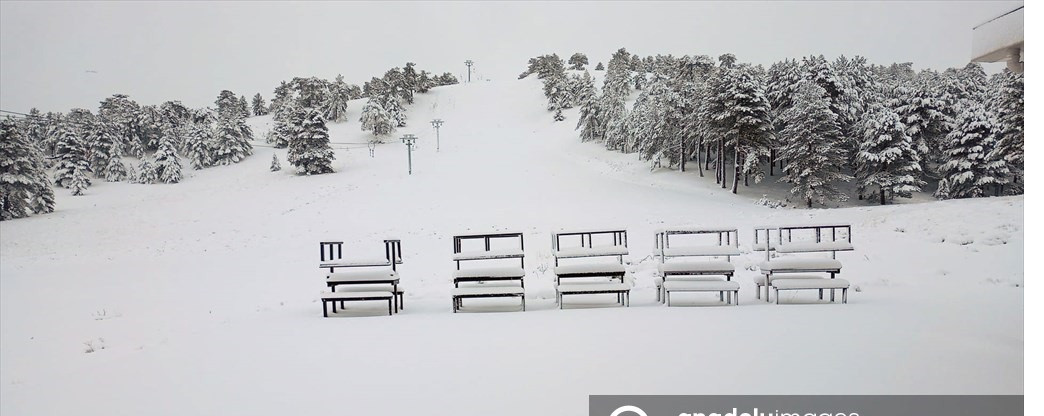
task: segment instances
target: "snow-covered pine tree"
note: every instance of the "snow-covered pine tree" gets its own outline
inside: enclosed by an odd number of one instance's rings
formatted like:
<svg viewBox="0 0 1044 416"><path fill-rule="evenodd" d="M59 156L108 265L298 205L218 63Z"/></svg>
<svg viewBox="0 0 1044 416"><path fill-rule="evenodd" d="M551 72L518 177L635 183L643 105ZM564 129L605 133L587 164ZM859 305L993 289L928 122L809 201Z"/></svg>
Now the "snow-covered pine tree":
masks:
<svg viewBox="0 0 1044 416"><path fill-rule="evenodd" d="M325 119L336 122L344 122L347 118L347 103L350 99L349 95L348 86L343 80L343 76L339 74L336 78L334 82L329 85L329 96L325 104L323 111Z"/></svg>
<svg viewBox="0 0 1044 416"><path fill-rule="evenodd" d="M294 92L290 84L285 81L281 81L279 85L274 89L273 94L269 108L269 113L277 113L287 104L294 101L294 97L293 96Z"/></svg>
<svg viewBox="0 0 1044 416"><path fill-rule="evenodd" d="M584 70L584 67L589 64L588 58L585 54L577 52L570 57L568 61L571 70Z"/></svg>
<svg viewBox="0 0 1044 416"><path fill-rule="evenodd" d="M238 105L237 107L239 111L241 118L248 118L252 115L247 100L245 96L241 95L238 101Z"/></svg>
<svg viewBox="0 0 1044 416"><path fill-rule="evenodd" d="M405 127L407 118L406 110L399 98L392 96L386 96L383 102L383 108L388 114L392 122L395 127Z"/></svg>
<svg viewBox="0 0 1044 416"><path fill-rule="evenodd" d="M122 159L123 152L121 144L117 141L112 141L108 150L108 157L105 169L104 177L107 182L117 182L125 180L127 175L126 167Z"/></svg>
<svg viewBox="0 0 1044 416"><path fill-rule="evenodd" d="M604 111L606 125L605 126L605 135L604 144L607 149L624 151L626 143L630 140L631 135L628 129L628 112L625 105L622 101L603 95L604 100L602 104Z"/></svg>
<svg viewBox="0 0 1044 416"><path fill-rule="evenodd" d="M289 142L294 133L291 118L297 110L296 104L289 103L281 107L273 113L273 128L267 133L266 142L274 145L275 148L286 148Z"/></svg>
<svg viewBox="0 0 1044 416"><path fill-rule="evenodd" d="M719 80L712 84L712 94L709 105L709 116L714 130L721 135L726 147L731 145L733 150L734 172L732 192L738 193L739 175L752 175L756 182L762 178L763 174L759 167L760 161L768 156L773 135L769 102L765 96L762 75L757 69L747 64L735 64L735 58L728 55L723 55L722 66L719 70ZM723 147L718 149L723 152Z"/></svg>
<svg viewBox="0 0 1044 416"><path fill-rule="evenodd" d="M418 76L417 81L417 92L422 93L426 93L436 85L432 78L430 73L428 71L422 70Z"/></svg>
<svg viewBox="0 0 1044 416"><path fill-rule="evenodd" d="M157 170L155 166L148 157L142 159L139 165L139 174L138 183L145 184L154 184L157 180Z"/></svg>
<svg viewBox="0 0 1044 416"><path fill-rule="evenodd" d="M915 192L920 191L924 183L920 178L922 171L920 160L907 126L902 123L901 118L894 109L880 104L866 113L861 127L863 135L855 162L859 193L871 199L876 198L882 205L898 196L908 198Z"/></svg>
<svg viewBox="0 0 1044 416"><path fill-rule="evenodd" d="M766 95L772 109L771 113L777 139L770 150L770 175L774 175L778 152L781 147L785 146L784 137L781 133L786 127L786 123L782 116L783 112L792 106L794 91L804 76L800 66L796 60L789 59L772 64L768 71L768 82L766 88Z"/></svg>
<svg viewBox="0 0 1044 416"><path fill-rule="evenodd" d="M244 121L233 114L228 116L219 114L216 127L213 138L213 160L215 165L226 165L238 163L252 153L252 146L248 140L248 136L244 136L243 129L246 125Z"/></svg>
<svg viewBox="0 0 1044 416"><path fill-rule="evenodd" d="M394 121L381 103L381 97L371 96L367 101L362 110L360 118L361 128L364 131L370 131L375 137L379 137L387 135L395 128Z"/></svg>
<svg viewBox="0 0 1044 416"><path fill-rule="evenodd" d="M72 188L73 180L79 170L84 175L93 171L88 158L89 149L85 141L75 134L74 129L68 126L62 126L59 138L56 143L56 156L59 161L54 172L54 181L55 185L66 188ZM86 185L90 185L89 179Z"/></svg>
<svg viewBox="0 0 1044 416"><path fill-rule="evenodd" d="M1006 70L1002 73L997 75L998 79L990 96L994 98L989 101L991 112L995 115L997 124L995 131L997 142L991 159L1004 160L1007 164L1011 174L1009 193L1016 194L1022 194L1024 186L1023 172L1024 166L1024 87L1023 74Z"/></svg>
<svg viewBox="0 0 1044 416"><path fill-rule="evenodd" d="M595 70L598 71L604 71L605 69L605 67L602 62L600 62L596 65Z"/></svg>
<svg viewBox="0 0 1044 416"><path fill-rule="evenodd" d="M270 171L274 172L279 171L282 169L281 164L278 157L274 152L273 154L272 161L270 167Z"/></svg>
<svg viewBox="0 0 1044 416"><path fill-rule="evenodd" d="M580 130L580 137L582 141L600 141L604 140L604 127L606 124L604 120L604 113L602 109L602 104L603 100L593 91L593 83L591 93L583 96L580 102L580 111L577 125L575 129Z"/></svg>
<svg viewBox="0 0 1044 416"><path fill-rule="evenodd" d="M241 116L241 112L239 108L239 101L237 97L235 97L234 93L228 90L222 90L219 94L218 98L214 101L219 115L224 115L231 118L232 117Z"/></svg>
<svg viewBox="0 0 1044 416"><path fill-rule="evenodd" d="M983 105L971 100L965 100L953 129L947 136L943 151L945 161L939 168L942 177L935 195L942 199L962 198L986 196L999 191L1009 173L1003 159L998 159L997 154L992 152L996 144L994 123Z"/></svg>
<svg viewBox="0 0 1044 416"><path fill-rule="evenodd" d="M258 116L267 115L269 112L264 100L260 93L256 93L252 100L252 108L254 116Z"/></svg>
<svg viewBox="0 0 1044 416"><path fill-rule="evenodd" d="M944 106L933 91L930 82L938 77L930 78L923 78L919 76L917 81L910 83L908 87L901 84L895 87L893 91L888 94L894 97L889 104L898 113L900 120L905 126L915 148L923 162L938 160L941 155L940 151L944 139L949 130L948 121Z"/></svg>
<svg viewBox="0 0 1044 416"><path fill-rule="evenodd" d="M631 91L630 53L623 48L615 52L609 62L607 72L604 81L603 90L603 94L612 97L621 101L625 100Z"/></svg>
<svg viewBox="0 0 1044 416"><path fill-rule="evenodd" d="M843 152L840 146L842 138L836 115L830 110L830 102L826 90L811 80L800 80L790 97L791 105L782 111L781 118L786 127L781 132L783 146L779 155L786 161L785 174L779 181L793 184L790 193L801 200L810 208L815 203L823 204L830 200L843 201L847 199L846 195L836 188L835 182L851 180L849 176L841 173L840 167L845 163Z"/></svg>
<svg viewBox="0 0 1044 416"><path fill-rule="evenodd" d="M5 119L0 122L0 220L7 220L25 217L34 213L38 214L53 212L55 203L53 191L46 175L42 156L39 150L11 119Z"/></svg>
<svg viewBox="0 0 1044 416"><path fill-rule="evenodd" d="M159 148L155 154L155 166L158 181L166 183L178 183L182 178L182 166L179 155L177 153L177 142L172 138L166 138L160 142Z"/></svg>
<svg viewBox="0 0 1044 416"><path fill-rule="evenodd" d="M193 169L198 170L213 165L214 161L213 148L211 144L213 139L213 134L209 125L204 125L200 123L190 123L187 127L187 131L184 143L184 151Z"/></svg>
<svg viewBox="0 0 1044 416"><path fill-rule="evenodd" d="M329 173L333 172L331 165L334 155L333 151L329 144L328 131L322 116L317 110L311 109L301 111L294 116L295 128L295 137L289 142L287 158L290 164L296 167L298 172L307 175Z"/></svg>

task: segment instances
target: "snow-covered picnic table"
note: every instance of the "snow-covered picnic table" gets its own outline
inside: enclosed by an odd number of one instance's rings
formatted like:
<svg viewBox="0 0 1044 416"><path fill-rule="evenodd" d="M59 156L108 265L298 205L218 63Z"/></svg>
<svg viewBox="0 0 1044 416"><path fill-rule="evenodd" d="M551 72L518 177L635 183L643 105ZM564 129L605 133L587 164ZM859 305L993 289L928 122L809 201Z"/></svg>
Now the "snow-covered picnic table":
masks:
<svg viewBox="0 0 1044 416"><path fill-rule="evenodd" d="M345 302L356 301L381 300L388 299L390 313L398 311L404 307L403 291L395 265L402 264L400 240L394 239L384 239L385 259L359 258L345 259L343 251L343 241L328 241L320 242L320 268L329 269L324 282L331 291L320 296L323 304L324 317L328 316L327 303L333 303L333 312L337 312L337 305L340 304L343 310ZM338 268L348 268L351 270L340 272L334 272Z"/></svg>
<svg viewBox="0 0 1044 416"><path fill-rule="evenodd" d="M657 266L657 300L670 306L671 292L718 292L720 300L731 304L734 296L738 305L739 284L731 280L735 272L735 267L730 261L732 256L740 255L738 244L738 231L735 227L687 226L659 229L655 234L655 255L661 261ZM674 244L672 248L672 235Z"/></svg>
<svg viewBox="0 0 1044 416"><path fill-rule="evenodd" d="M555 275L556 299L560 306L564 295L588 294L617 294L617 303L629 307L629 292L634 283L624 278L628 273L622 257L629 254L627 243L627 232L623 229L588 229L586 230L562 230L552 233L552 253L556 262L553 271ZM616 261L604 261L603 257L616 257ZM571 264L559 264L563 259L569 259ZM562 279L575 279L568 283L562 283ZM582 259L597 259L590 262ZM569 243L580 244L562 246Z"/></svg>
<svg viewBox="0 0 1044 416"><path fill-rule="evenodd" d="M834 302L836 289L842 289L842 302L847 304L847 290L850 284L846 280L835 278L841 272L842 264L836 257L837 252L854 250L852 243L852 232L850 224L825 223L821 224L798 224L754 227L754 249L766 251L766 259L758 265L763 277L755 280L757 295L760 299L761 287L765 288L766 301L771 301L769 288L776 288L778 304L779 290L819 290L819 298L822 299L824 290L830 289L830 300ZM795 255L816 253L830 253L830 258ZM794 233L806 232L806 238L795 240ZM830 277L827 279L813 273L822 273ZM781 254L791 254L788 256L778 256Z"/></svg>
<svg viewBox="0 0 1044 416"><path fill-rule="evenodd" d="M458 312L462 307L462 300L468 298L520 297L523 312L525 310L524 261L524 237L522 232L496 232L487 234L470 234L453 236L453 252L452 259L457 267L452 275L454 288L451 292L454 312ZM481 267L461 268L462 262L474 262L483 262ZM503 260L519 259L519 266L504 265ZM505 244L511 247L493 247ZM475 243L481 243L480 247L474 248ZM498 262L490 267L489 262Z"/></svg>

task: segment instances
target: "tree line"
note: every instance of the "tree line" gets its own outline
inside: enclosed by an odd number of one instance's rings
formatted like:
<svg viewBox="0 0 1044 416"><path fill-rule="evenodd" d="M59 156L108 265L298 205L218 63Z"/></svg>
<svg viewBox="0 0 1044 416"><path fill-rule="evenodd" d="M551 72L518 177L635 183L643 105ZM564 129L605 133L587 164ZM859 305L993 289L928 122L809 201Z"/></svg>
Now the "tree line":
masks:
<svg viewBox="0 0 1044 416"><path fill-rule="evenodd" d="M183 160L195 169L238 163L252 154L253 133L246 123L247 117L273 114L274 127L264 139L275 147L288 148L287 159L302 174L328 173L333 157L326 126L327 121L343 122L347 120L347 102L366 97L376 110L364 109L360 120L363 130L373 130L375 137L390 133L391 129L405 125L405 104L412 103L414 93L423 93L434 87L458 83L453 74L433 75L425 71L416 71L411 62L403 68L392 68L381 78L374 78L361 87L347 84L339 74L333 81L312 77L283 81L274 89L270 106L258 92L250 102L228 90L220 91L213 107L192 109L177 101L168 101L158 105L140 105L125 94L116 94L101 101L97 112L77 107L67 112L41 112L34 108L28 114L0 119L0 219L22 218L31 214L52 212L54 208L53 186L69 189L73 195L83 195L93 180L144 183L179 183L182 179ZM137 158L137 164L127 164L126 158Z"/></svg>
<svg viewBox="0 0 1044 416"><path fill-rule="evenodd" d="M739 62L731 53L719 57L658 55L642 58L621 48L610 58L600 90L581 65L567 66L555 53L533 58L520 79L535 73L542 82L554 120L565 120L561 110L579 106L578 130L581 140L602 142L609 150L638 154L640 158L684 170L687 163L695 163L701 176L712 170L717 184L737 194L741 182L745 185L779 174L779 180L790 185L792 197L808 206L849 199L849 195L839 189L839 184L855 181L855 196L882 204L922 191L930 181L936 184L933 195L942 199L1023 193L1023 75L1007 71L988 77L978 63L939 72L932 70L914 71L911 63L875 65L858 56L829 61L822 56L783 60L768 67ZM570 65L581 55L573 54Z"/></svg>

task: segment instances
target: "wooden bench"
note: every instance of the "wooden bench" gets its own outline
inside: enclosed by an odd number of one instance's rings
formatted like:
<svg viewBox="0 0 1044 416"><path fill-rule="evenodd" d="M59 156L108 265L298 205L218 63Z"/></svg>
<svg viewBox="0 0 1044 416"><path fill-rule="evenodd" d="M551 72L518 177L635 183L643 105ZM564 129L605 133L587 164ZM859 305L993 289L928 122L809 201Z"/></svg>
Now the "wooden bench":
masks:
<svg viewBox="0 0 1044 416"><path fill-rule="evenodd" d="M476 298L518 297L521 301L523 311L525 311L524 260L524 238L521 232L458 235L453 237L453 260L457 266L452 276L454 288L451 292L454 314L463 308L463 299ZM501 262L519 260L519 267L502 265L467 268L461 269L462 262L480 261L486 263L493 261ZM496 242L509 242L517 240L517 247L493 247ZM465 245L478 242L482 244L480 249L465 249Z"/></svg>
<svg viewBox="0 0 1044 416"><path fill-rule="evenodd" d="M669 291L698 292L718 292L720 300L731 305L734 292L738 295L738 283L731 281L736 269L731 262L731 257L740 255L738 244L738 229L729 227L676 227L656 231L654 244L655 250L654 255L661 261L657 266L657 300L669 305ZM694 240L703 240L701 244L694 244ZM682 237L689 241L677 241ZM709 290L716 287L721 290Z"/></svg>
<svg viewBox="0 0 1044 416"><path fill-rule="evenodd" d="M388 312L389 316L393 314L394 295L388 291L367 291L365 292L327 292L321 294L321 301L323 308L323 316L328 318L329 314L327 305L331 304L333 313L337 313L337 305L340 304L342 309L345 309L345 302L362 301L370 301L383 300L388 302Z"/></svg>
<svg viewBox="0 0 1044 416"><path fill-rule="evenodd" d="M758 265L763 277L755 280L758 298L760 298L761 288L764 287L766 301L770 301L770 289L778 280L789 287L799 286L813 288L820 287L831 290L831 302L835 297L835 288L829 280L837 280L835 276L841 272L842 264L836 258L836 252L855 250L851 243L852 234L850 224L809 224L755 227L755 250L766 251L766 260ZM810 253L831 253L831 258L799 256ZM810 238L794 240L794 232L806 232ZM822 278L808 273L822 273L829 276L829 279ZM847 293L847 281L840 280L846 287L843 294ZM775 241L771 238L775 230ZM792 254L789 256L778 256L781 254ZM780 274L792 275L786 277ZM802 281L796 283L789 281ZM759 238L764 234L764 239Z"/></svg>

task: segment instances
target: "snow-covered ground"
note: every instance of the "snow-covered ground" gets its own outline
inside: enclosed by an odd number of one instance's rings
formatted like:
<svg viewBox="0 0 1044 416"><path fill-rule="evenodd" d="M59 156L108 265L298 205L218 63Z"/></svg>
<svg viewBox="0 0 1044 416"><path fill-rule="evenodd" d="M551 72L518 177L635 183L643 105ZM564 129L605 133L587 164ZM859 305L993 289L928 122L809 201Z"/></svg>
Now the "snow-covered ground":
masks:
<svg viewBox="0 0 1044 416"><path fill-rule="evenodd" d="M410 124L377 148L372 159L364 145L336 148L335 174L297 177L285 162L285 151L259 147L243 164L190 172L186 181L172 186L96 182L82 198L59 192L57 213L0 223L0 399L0 414L90 414L231 414L276 415L328 412L355 414L582 414L590 394L1023 394L1024 200L1020 197L866 206L826 210L772 209L754 203L764 193L783 194L777 185L764 185L733 195L695 172L649 171L649 164L576 139L574 108L563 123L553 123L536 79L449 86L419 96L409 110ZM813 293L783 294L792 305L767 304L754 300L754 266L762 255L749 252L753 225L812 220L850 222L857 251L840 253L845 277L857 287L846 304L811 304ZM739 257L740 307L664 307L653 301L653 230L663 225L730 225L740 227L743 256ZM577 227L627 227L636 284L631 307L554 309L549 231ZM528 312L452 314L450 306L451 235L496 229L526 232ZM350 251L366 258L382 253L381 238L401 238L405 263L400 270L407 293L405 311L396 316L322 318L317 296L324 288L315 253L318 240L344 240ZM351 103L349 123L330 126L333 142L366 142L357 122L361 102ZM408 176L406 148L397 139L403 132L420 136ZM428 120L444 118L440 153ZM284 159L284 171L268 172L273 151ZM269 120L263 117L250 120L260 138Z"/></svg>

